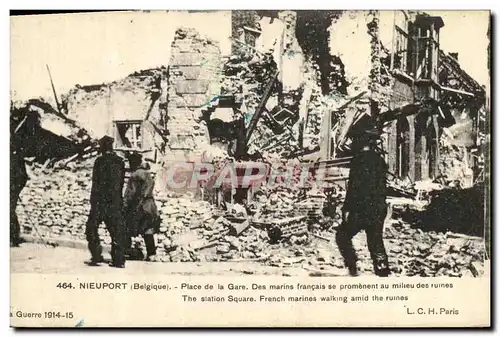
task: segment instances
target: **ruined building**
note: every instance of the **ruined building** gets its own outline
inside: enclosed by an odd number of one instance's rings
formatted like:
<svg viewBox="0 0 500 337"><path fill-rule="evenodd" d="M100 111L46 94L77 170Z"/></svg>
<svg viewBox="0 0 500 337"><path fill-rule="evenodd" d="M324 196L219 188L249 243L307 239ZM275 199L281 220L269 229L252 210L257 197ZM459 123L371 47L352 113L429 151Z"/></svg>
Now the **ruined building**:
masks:
<svg viewBox="0 0 500 337"><path fill-rule="evenodd" d="M60 236L85 241L83 226L88 216L92 169L96 153L95 140L107 134L114 137L120 154L131 149L140 150L152 165L156 181L155 195L162 220L158 241L158 254L162 261L228 260L234 258L279 258L279 247L269 248L267 234L259 225L237 238L225 234L234 223L222 216L222 208L208 202L207 193L177 195L166 189L164 169L175 160L194 164L200 161L217 161L213 158L270 161L278 158L280 168L297 163L326 163L339 169L341 181L346 182L350 156L350 137L356 129L377 126L384 130L381 146L392 174L400 180L418 181L431 179L449 181L460 180L463 187L479 179L484 165L488 179L488 159L483 157L489 150L489 93L460 67L460 55L444 53L439 46L439 36L446 23L440 18L416 12L398 11L232 11L231 31L232 51L230 57L221 53L219 43L190 28L178 28L171 43L171 54L164 67L141 70L110 83L77 86L62 96L56 110L39 100L29 101L24 107L12 106L10 127L15 130L30 110L41 113L40 141L30 152L39 161L29 169L35 173L23 192L19 218L26 232L39 228L50 238ZM274 223L291 224L304 231L293 239L293 248L309 230L306 220L289 219L290 215L318 214L322 221L314 221L327 234L332 223L339 224L341 199L330 215L335 222L325 221L320 206L327 194L312 188L306 192L280 183L281 192L265 186L255 194L253 206L257 207L256 224ZM393 259L406 268L406 257L417 253L426 257L425 266L410 267L420 273L430 268L426 253L419 253L423 242L444 242L439 235L425 235L406 223L400 234L389 233L386 237L405 244L390 251ZM470 193L444 200L447 205L456 198L450 213L457 213L466 200L477 219L477 228L483 229L482 208L471 201ZM426 275L443 275L447 257L456 251L436 246L436 252L450 251L437 259ZM428 227L445 218L441 211L424 223ZM193 253L214 247L215 255ZM456 217L446 221L456 228ZM472 220L466 219L464 227L471 227ZM112 238L103 236L104 243L110 244ZM310 198L303 195L310 192L318 194ZM51 166L50 158L58 162ZM290 251L294 259L297 251Z"/></svg>
<svg viewBox="0 0 500 337"><path fill-rule="evenodd" d="M444 53L439 46L439 35L445 24L441 18L417 12L393 11L233 11L231 32L232 54L229 58L222 56L218 44L190 28L179 28L174 37L168 67L139 71L123 79L110 83L76 87L62 97L62 109L68 119L75 121L95 139L107 134L115 137L118 148L138 148L152 161L161 163L175 160L202 161L207 151L231 156L272 154L282 157L313 161L349 157L349 133L369 120L384 126L383 149L391 172L394 176L412 181L433 179L456 172L450 180L479 175L483 162L478 139L485 139L480 131L485 114L485 89L460 68L458 55Z"/></svg>
<svg viewBox="0 0 500 337"><path fill-rule="evenodd" d="M472 161L469 157L472 148L476 146L479 112L483 108L485 100L485 90L460 67L457 54L451 53L447 55L439 47L439 33L445 24L441 18L415 13L397 12L393 35L393 47L385 61L384 69L389 70L394 78L393 91L387 113L392 114L389 136L387 142L388 162L392 171L401 177L409 177L412 181L437 178L446 167L449 154L447 149L443 147L443 132L447 132L452 143L463 151L462 161L469 162L472 168ZM461 132L464 139L456 140ZM462 130L451 135L454 129Z"/></svg>
<svg viewBox="0 0 500 337"><path fill-rule="evenodd" d="M445 24L441 18L417 12L399 11L392 12L288 11L267 11L245 16L233 15L233 32L239 32L238 53L243 44L254 54L264 53L271 54L275 62L274 68L279 72L276 91L268 94L276 100L263 107L268 120L280 115L284 108L289 113L281 124L261 122L260 134L271 140L288 127L290 136L286 140L288 151L297 154L302 151L319 154L310 158L328 159L349 155L349 132L357 127L366 127L363 122L369 117L385 127L386 134L382 145L391 173L400 178L414 181L438 178L449 173L444 171L458 171L452 179L459 179L466 175L478 175L481 160L477 150L480 127L480 116L485 114L485 90L461 68L456 53L445 54L439 47L439 34ZM461 164L465 166L459 170L454 167ZM257 107L255 102L249 114ZM379 27L392 27L383 30Z"/></svg>

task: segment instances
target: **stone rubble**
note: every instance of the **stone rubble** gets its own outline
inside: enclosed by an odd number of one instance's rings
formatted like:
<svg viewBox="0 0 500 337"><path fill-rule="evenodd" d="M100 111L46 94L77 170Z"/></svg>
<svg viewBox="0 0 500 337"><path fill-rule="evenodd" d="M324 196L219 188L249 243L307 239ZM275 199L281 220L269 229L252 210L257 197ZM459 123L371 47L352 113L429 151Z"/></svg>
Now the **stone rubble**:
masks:
<svg viewBox="0 0 500 337"><path fill-rule="evenodd" d="M279 267L300 266L313 272L333 270L343 268L342 260L334 242L335 229L341 222L341 200L337 200L329 217L323 217L317 209L325 207L326 196L313 198L314 192L300 196L300 189L275 188L261 191L254 197L259 208L250 210L248 215L252 224L238 235L230 235L232 213L218 208L207 201L197 200L191 194L181 197L162 192L156 192L156 200L162 220L160 230L156 237L158 253L154 260L159 262L225 261L248 260ZM93 158L73 163L63 168L42 169L36 165L30 167L32 176L21 196L22 206L18 207L18 215L25 234L37 236L36 230L49 242L57 238L85 240L84 230L90 206L89 201ZM384 240L394 274L409 276L477 276L482 270L484 249L479 238L462 236L449 232L425 231L405 221L395 213L397 218L386 223ZM354 238L354 246L358 250L360 267L366 273L372 273L371 261L365 242L365 234L361 233ZM272 240L273 233L271 225L280 221L284 229L290 222L303 230L277 240ZM111 241L103 223L99 231L103 244L109 245ZM141 237L133 238L133 246L145 252L145 246ZM316 207L316 211L309 212Z"/></svg>

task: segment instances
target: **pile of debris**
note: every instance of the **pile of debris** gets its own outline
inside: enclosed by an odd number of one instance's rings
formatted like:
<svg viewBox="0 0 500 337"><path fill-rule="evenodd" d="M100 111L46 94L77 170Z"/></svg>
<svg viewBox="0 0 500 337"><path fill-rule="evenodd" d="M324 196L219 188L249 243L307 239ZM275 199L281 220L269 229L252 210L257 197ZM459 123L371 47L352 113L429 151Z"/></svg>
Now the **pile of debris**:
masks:
<svg viewBox="0 0 500 337"><path fill-rule="evenodd" d="M235 119L243 117L246 125L248 125L259 105L265 93L266 86L272 78L277 70L277 66L270 54L263 55L259 57L258 54L254 54L254 59L250 59L245 54L241 55L232 55L224 65L224 76L221 89L221 95L234 95L242 105L239 112L241 115L235 116ZM277 105L277 97L271 97L268 102L268 107L275 107L272 105ZM277 92L276 87L281 84L275 83L271 89L271 92ZM252 137L255 139L260 137ZM259 132L260 128L256 130Z"/></svg>
<svg viewBox="0 0 500 337"><path fill-rule="evenodd" d="M155 195L162 220L160 231L156 236L158 251L156 261L164 262L215 261L230 261L251 260L278 267L299 266L313 270L326 270L330 268L343 268L343 262L334 243L335 228L340 224L342 200L335 200L328 218L323 217L322 210L326 203L327 196L311 191L305 194L299 189L276 188L254 195L259 208L248 210L239 204L224 210L206 201L198 200L189 195L180 197L157 191ZM36 235L35 229L47 240L58 237L81 240L85 240L84 230L90 206L89 201L93 158L73 162L64 167L42 168L37 164L32 165L30 171L39 179L31 179L21 196L22 204L18 213L24 232ZM400 219L393 220L386 226L384 238L394 274L410 276L446 276L479 275L484 259L484 248L479 237L474 237L443 231L430 231ZM371 260L365 244L365 234L361 233L354 240L360 259L361 269L372 272ZM103 244L111 244L111 239L103 223L99 231ZM145 251L145 246L141 237L133 238L133 247Z"/></svg>
<svg viewBox="0 0 500 337"><path fill-rule="evenodd" d="M470 167L470 163L468 160L468 149L464 147L459 147L453 144L449 139L446 134L443 134L439 142L440 159L439 164L439 172L444 173L438 180L444 185L459 187L470 187L473 183L473 173Z"/></svg>
<svg viewBox="0 0 500 337"><path fill-rule="evenodd" d="M21 207L18 207L18 216L25 232L37 235L34 231L38 230L44 237L67 237L85 240L85 225L90 209L89 201L91 188L93 160L85 160L80 162L73 162L62 168L57 167L51 168L44 167L35 163L29 167L30 178L21 195ZM104 242L112 242L107 237Z"/></svg>
<svg viewBox="0 0 500 337"><path fill-rule="evenodd" d="M395 273L406 276L444 276L459 277L472 275L476 277L484 262L484 250L482 239L478 237L472 237L455 233L447 232L425 231L401 220L395 220L385 228L386 247L389 255L390 262Z"/></svg>
<svg viewBox="0 0 500 337"><path fill-rule="evenodd" d="M297 199L299 191L283 191L277 195L275 190L272 195L261 196L262 208L251 218L243 207L223 211L207 201L197 200L190 195L182 197L172 195L166 192L156 191L155 195L162 221L157 239L158 249L158 261L194 261L202 259L219 260L241 258L261 258L270 242L268 234L279 227L283 230L279 235L275 233L274 242L285 240L298 243L297 238L307 234L307 226L306 219L309 205L304 204L302 213L293 207ZM39 233L48 240L58 237L81 240L85 240L85 225L90 209L89 199L91 190L92 169L95 158L89 158L47 168L35 163L29 167L31 177L21 196L21 206L18 213L20 221L23 225L23 232L35 236ZM109 245L112 239L102 223L99 231L103 244ZM143 250L145 245L141 237L134 238L133 246ZM287 231L294 226L301 232ZM293 218L286 210L292 211ZM275 214L278 209L281 213Z"/></svg>

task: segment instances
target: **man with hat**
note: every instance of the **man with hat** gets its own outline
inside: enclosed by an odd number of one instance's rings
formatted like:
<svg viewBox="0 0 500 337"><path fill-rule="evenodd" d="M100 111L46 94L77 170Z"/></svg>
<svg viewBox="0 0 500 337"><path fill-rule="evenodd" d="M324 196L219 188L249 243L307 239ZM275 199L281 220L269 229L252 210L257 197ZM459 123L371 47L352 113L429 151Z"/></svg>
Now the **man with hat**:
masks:
<svg viewBox="0 0 500 337"><path fill-rule="evenodd" d="M91 208L86 227L86 236L88 243L88 247L91 253L91 259L87 264L93 266L99 265L99 263L104 262L98 231L100 223L104 222L110 234L112 241L111 253L112 261L109 266L120 268L124 268L125 264L124 251L125 227L124 229L122 210L122 193L124 182L125 170L123 161L113 150L114 139L108 136L105 136L99 140L99 148L101 156L96 159L93 170L91 195L90 198Z"/></svg>
<svg viewBox="0 0 500 337"><path fill-rule="evenodd" d="M154 185L154 181L149 170L149 165L142 162L142 155L135 152L128 156L131 172L124 195L124 213L127 220L127 248L131 248L131 238L142 234L145 242L147 254L147 260L150 260L156 253L156 247L154 238L154 234L159 231L160 219L156 204L153 195Z"/></svg>
<svg viewBox="0 0 500 337"><path fill-rule="evenodd" d="M352 238L361 230L365 230L367 237L367 243L374 267L375 274L379 276L388 276L390 272L388 264L388 260L383 241L383 226L387 211L386 199L386 176L388 168L381 154L377 150L377 141L380 135L380 131L376 129L370 129L357 132L353 137L352 148L354 155L350 167L349 179L343 209L343 220L341 225L337 228L336 241L350 275L357 276L357 256L352 244Z"/></svg>
<svg viewBox="0 0 500 337"><path fill-rule="evenodd" d="M40 128L40 114L30 106L14 112L11 111L10 133L10 243L12 247L17 247L25 241L21 236L21 228L17 217L16 210L21 192L25 187L29 179L26 167L25 158L26 157L34 154L35 146L37 142L37 133Z"/></svg>

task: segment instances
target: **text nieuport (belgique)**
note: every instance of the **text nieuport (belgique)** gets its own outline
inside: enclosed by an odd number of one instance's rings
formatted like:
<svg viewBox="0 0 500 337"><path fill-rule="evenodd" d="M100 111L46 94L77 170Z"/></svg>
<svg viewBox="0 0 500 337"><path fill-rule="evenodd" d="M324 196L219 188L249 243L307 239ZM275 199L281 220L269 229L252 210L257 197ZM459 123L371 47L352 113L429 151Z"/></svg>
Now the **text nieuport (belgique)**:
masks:
<svg viewBox="0 0 500 337"><path fill-rule="evenodd" d="M170 288L167 284L145 283L131 283L131 284L124 282L80 282L79 285L79 289L92 290L137 290L150 291L169 290Z"/></svg>

